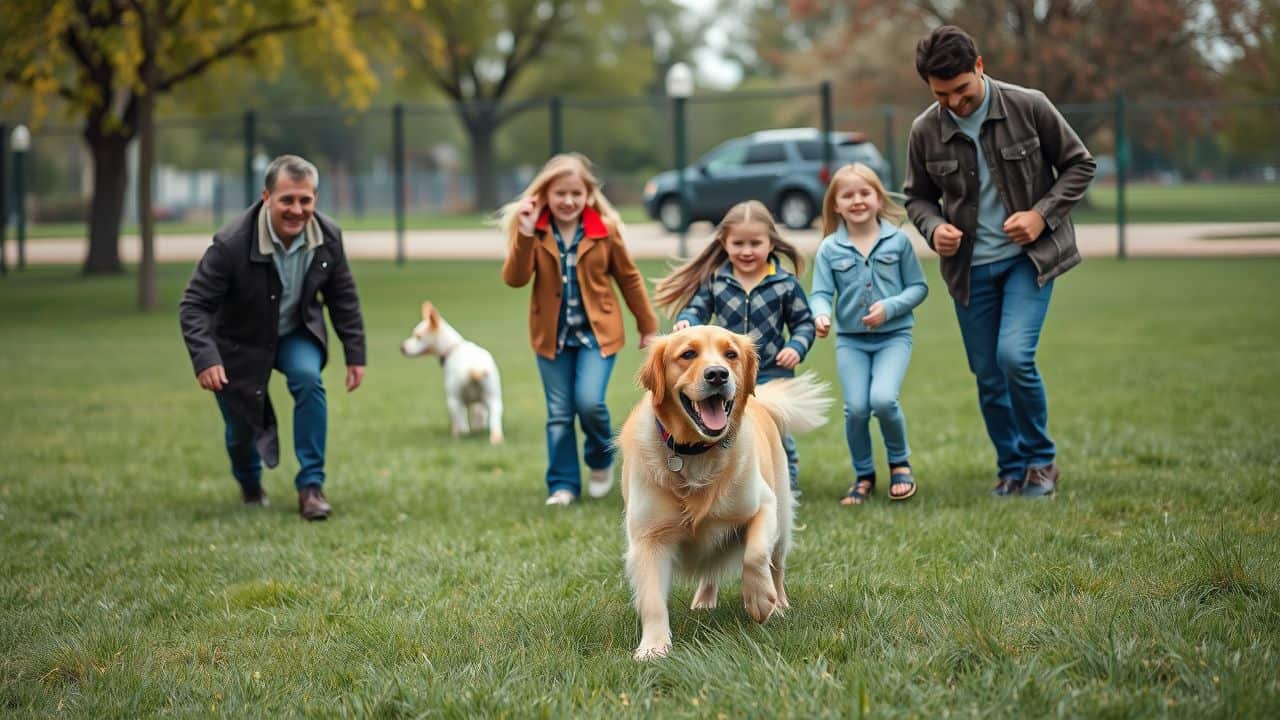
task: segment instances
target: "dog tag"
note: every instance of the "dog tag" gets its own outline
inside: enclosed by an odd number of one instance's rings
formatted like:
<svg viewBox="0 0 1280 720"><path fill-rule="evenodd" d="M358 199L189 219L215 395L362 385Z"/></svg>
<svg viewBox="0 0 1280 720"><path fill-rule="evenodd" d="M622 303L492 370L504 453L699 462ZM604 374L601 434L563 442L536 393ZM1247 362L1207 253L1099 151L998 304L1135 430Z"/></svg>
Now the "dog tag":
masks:
<svg viewBox="0 0 1280 720"><path fill-rule="evenodd" d="M677 455L673 455L667 458L667 467L672 472L679 472L683 469L684 463L683 458Z"/></svg>

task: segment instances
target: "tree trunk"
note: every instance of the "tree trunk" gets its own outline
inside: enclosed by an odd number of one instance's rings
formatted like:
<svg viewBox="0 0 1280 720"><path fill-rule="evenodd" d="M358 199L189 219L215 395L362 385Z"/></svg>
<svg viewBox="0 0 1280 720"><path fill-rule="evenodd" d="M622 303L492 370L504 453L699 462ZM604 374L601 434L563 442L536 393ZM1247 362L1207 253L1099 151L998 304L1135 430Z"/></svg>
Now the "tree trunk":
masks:
<svg viewBox="0 0 1280 720"><path fill-rule="evenodd" d="M94 167L94 180L89 223L89 248L83 271L87 275L123 274L124 269L120 259L119 244L124 197L127 179L126 154L128 138L117 135L104 135L86 130L85 137L91 149Z"/></svg>
<svg viewBox="0 0 1280 720"><path fill-rule="evenodd" d="M486 108L468 114L464 119L471 146L471 162L475 194L475 211L488 212L498 209L499 204L497 177L494 165L494 136L498 127L496 115L492 110Z"/></svg>
<svg viewBox="0 0 1280 720"><path fill-rule="evenodd" d="M153 177L155 140L154 111L156 90L155 69L156 39L156 18L144 16L142 29L144 54L147 59L143 63L142 74L145 90L140 100L139 120L140 140L138 176L138 202L140 238L140 257L138 273L138 308L144 312L153 311L158 305L158 294L156 273L152 175Z"/></svg>

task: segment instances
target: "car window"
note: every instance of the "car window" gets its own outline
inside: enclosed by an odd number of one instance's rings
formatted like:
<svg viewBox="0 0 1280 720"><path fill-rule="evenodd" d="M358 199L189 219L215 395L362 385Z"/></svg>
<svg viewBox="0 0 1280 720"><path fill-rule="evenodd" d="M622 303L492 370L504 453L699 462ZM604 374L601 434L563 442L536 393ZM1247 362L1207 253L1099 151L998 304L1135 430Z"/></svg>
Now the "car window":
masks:
<svg viewBox="0 0 1280 720"><path fill-rule="evenodd" d="M709 152L701 161L708 171L712 173L721 172L735 168L743 164L747 151L746 143L736 142L723 145Z"/></svg>
<svg viewBox="0 0 1280 720"><path fill-rule="evenodd" d="M787 160L785 146L781 143L761 143L750 146L746 154L745 164L763 164L784 162Z"/></svg>

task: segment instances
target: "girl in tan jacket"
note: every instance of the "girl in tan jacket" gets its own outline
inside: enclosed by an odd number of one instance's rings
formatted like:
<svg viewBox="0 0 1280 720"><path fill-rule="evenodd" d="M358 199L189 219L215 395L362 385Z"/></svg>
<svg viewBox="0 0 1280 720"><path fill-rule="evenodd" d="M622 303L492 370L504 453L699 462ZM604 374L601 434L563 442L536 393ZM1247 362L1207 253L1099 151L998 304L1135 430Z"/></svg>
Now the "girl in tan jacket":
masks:
<svg viewBox="0 0 1280 720"><path fill-rule="evenodd" d="M581 489L574 418L578 418L585 436L582 455L590 471L588 490L591 497L605 497L612 485L612 429L605 394L617 353L624 345L623 321L612 283L616 282L637 322L642 349L656 336L658 325L642 279L619 234L620 218L603 194L586 157L575 153L552 156L519 198L500 210L501 225L508 238L508 250L501 274L508 286L521 287L533 280L528 326L547 402L547 506L566 506L576 501Z"/></svg>

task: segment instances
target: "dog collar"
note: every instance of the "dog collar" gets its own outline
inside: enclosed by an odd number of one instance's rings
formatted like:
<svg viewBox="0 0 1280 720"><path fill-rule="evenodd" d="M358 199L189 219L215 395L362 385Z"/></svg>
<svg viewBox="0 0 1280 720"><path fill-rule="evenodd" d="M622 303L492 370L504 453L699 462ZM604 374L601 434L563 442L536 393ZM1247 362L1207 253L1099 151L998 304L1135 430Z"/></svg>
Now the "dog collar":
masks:
<svg viewBox="0 0 1280 720"><path fill-rule="evenodd" d="M724 448L730 447L730 442L728 436L717 442L683 444L675 442L672 435L655 416L655 422L660 435L667 447L677 454L682 455L697 455L705 453L717 446Z"/></svg>

